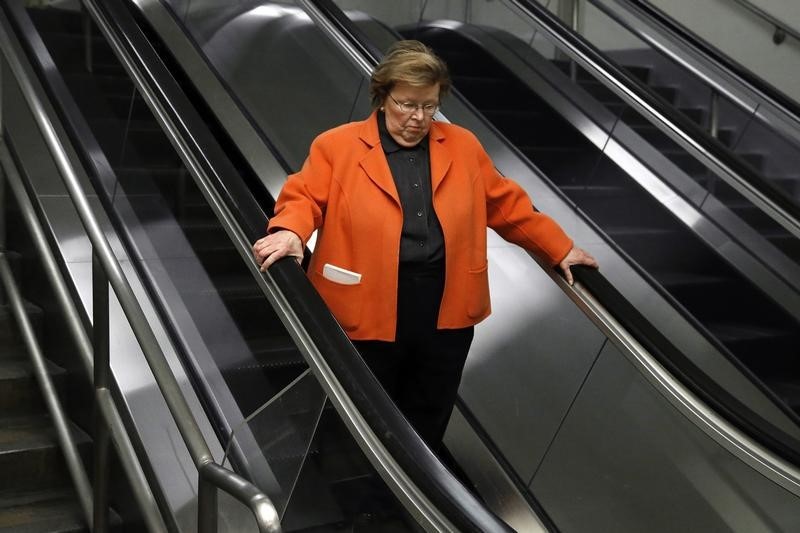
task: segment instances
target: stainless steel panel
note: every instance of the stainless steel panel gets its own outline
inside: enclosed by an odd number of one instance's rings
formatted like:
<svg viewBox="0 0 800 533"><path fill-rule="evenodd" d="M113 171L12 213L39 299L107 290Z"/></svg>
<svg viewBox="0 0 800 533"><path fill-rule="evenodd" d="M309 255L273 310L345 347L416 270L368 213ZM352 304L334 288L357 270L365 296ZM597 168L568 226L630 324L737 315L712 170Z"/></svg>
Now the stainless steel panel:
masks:
<svg viewBox="0 0 800 533"><path fill-rule="evenodd" d="M48 179L57 173L55 164L51 158L39 156L49 152L29 111L19 87L9 69L5 58L0 54L0 67L2 87L2 100L3 134L20 160L26 160L25 176L36 185L40 195L57 195L66 194L66 189L60 180ZM83 188L88 194L93 195L92 188L70 144L66 143L68 156L77 170ZM42 98L49 116L56 116L47 98ZM55 120L55 128L60 137L66 139L66 135L59 122ZM34 76L31 69L27 67L28 75Z"/></svg>
<svg viewBox="0 0 800 533"><path fill-rule="evenodd" d="M740 531L748 533L762 531L794 531L800 529L800 500L743 463L708 437L669 404L631 365L613 346L607 346L603 351L531 484L532 491L564 531L576 532L617 531Z"/></svg>
<svg viewBox="0 0 800 533"><path fill-rule="evenodd" d="M523 480L530 479L601 348L605 338L523 250L494 242L489 261L490 286L492 290L493 314L483 323L478 326L460 390L461 397Z"/></svg>
<svg viewBox="0 0 800 533"><path fill-rule="evenodd" d="M444 440L446 447L466 473L488 507L516 531L531 533L547 533L547 529L494 455L483 443L457 406L451 417Z"/></svg>
<svg viewBox="0 0 800 533"><path fill-rule="evenodd" d="M226 5L212 9L192 9L188 14L188 25L209 61L228 85L258 126L276 147L291 168L298 169L306 157L308 147L315 136L332 125L346 122L362 115L365 110L366 97L361 98L359 107L355 109L350 104L362 88L363 78L349 60L338 51L300 8L290 5L268 4L248 4L244 5ZM318 98L320 88L324 88L327 98Z"/></svg>

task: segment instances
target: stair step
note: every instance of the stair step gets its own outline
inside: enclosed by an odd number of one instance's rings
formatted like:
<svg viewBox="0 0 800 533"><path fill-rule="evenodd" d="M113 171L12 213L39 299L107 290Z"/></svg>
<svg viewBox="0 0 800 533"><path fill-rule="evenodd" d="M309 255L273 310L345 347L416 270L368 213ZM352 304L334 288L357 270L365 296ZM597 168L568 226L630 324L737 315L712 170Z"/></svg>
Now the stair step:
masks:
<svg viewBox="0 0 800 533"><path fill-rule="evenodd" d="M25 354L24 344L20 335L17 323L14 317L10 306L4 305L0 307L0 347L0 359L9 358L16 358ZM41 308L29 302L24 302L24 307L30 320L35 333L39 336L41 332L43 314Z"/></svg>
<svg viewBox="0 0 800 533"><path fill-rule="evenodd" d="M36 412L43 412L44 404L38 383L34 375L32 363L27 359L0 359L0 413L6 416L29 414ZM57 388L65 376L65 371L61 368L46 360L47 370Z"/></svg>
<svg viewBox="0 0 800 533"><path fill-rule="evenodd" d="M58 444L55 430L49 417L45 416L0 417L0 472L4 472L0 479L0 492L15 490L21 491L66 486L70 483L61 451ZM89 441L88 436L73 424L71 431L74 441L80 446L85 446Z"/></svg>
<svg viewBox="0 0 800 533"><path fill-rule="evenodd" d="M89 531L81 508L74 494L70 491L47 490L39 492L5 493L0 495L0 532L31 533L73 533Z"/></svg>

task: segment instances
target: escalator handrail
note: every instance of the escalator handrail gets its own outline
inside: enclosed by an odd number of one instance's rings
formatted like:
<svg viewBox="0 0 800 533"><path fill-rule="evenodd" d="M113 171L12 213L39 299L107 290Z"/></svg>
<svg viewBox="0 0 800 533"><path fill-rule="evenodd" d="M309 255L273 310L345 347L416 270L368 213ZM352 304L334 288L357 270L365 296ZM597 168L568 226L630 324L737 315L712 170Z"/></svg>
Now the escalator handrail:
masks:
<svg viewBox="0 0 800 533"><path fill-rule="evenodd" d="M250 242L263 235L268 219L248 188L240 183L235 173L219 172L219 169L232 169L215 142L195 133L205 131L205 125L164 65L133 20L123 15L124 6L118 1L103 1L103 9L111 13L115 31L124 39L126 48L132 51L148 76L142 83L153 85L175 123L181 123L181 133L194 136L187 147L193 159L204 162L203 168L191 173L201 188L209 191L207 198L250 268L255 270L262 288L273 303L340 413L344 411L351 424L351 432L374 435L389 452L389 470L401 492L423 499L428 498L459 530L479 532L509 532L508 527L488 510L447 470L397 409L372 374L300 267L292 259L279 261L265 274L260 274L250 255ZM355 412L347 408L350 401L356 406ZM368 424L359 427L361 415Z"/></svg>
<svg viewBox="0 0 800 533"><path fill-rule="evenodd" d="M781 91L678 22L673 18L646 0L614 0L619 4L640 16L648 17L656 24L673 34L672 38L695 51L703 60L721 69L738 82L750 92L756 95L786 117L790 123L800 125L800 105ZM597 0L590 0L593 4L621 25L639 37L663 51L664 45L657 45L638 29L630 26L616 12ZM720 84L715 82L714 86L717 91L722 93L729 92ZM800 140L800 131L795 131L795 138ZM732 99L737 100L737 95L731 94Z"/></svg>
<svg viewBox="0 0 800 533"><path fill-rule="evenodd" d="M249 507L261 532L280 533L279 515L267 495L254 499L251 494L256 489L246 480L234 472L218 465L213 468L214 458L158 341L142 308L98 220L95 216L65 147L30 81L26 76L17 57L7 56L37 125L41 132L92 246L93 253L104 272L106 281L112 288L153 374L163 397L187 447L201 478L207 479L201 483L202 491L209 495L213 493L206 483L215 489L220 488ZM198 509L198 523L217 520L216 498L207 498ZM29 26L22 25L17 7L4 2L6 16L13 21L16 30L24 33L23 37L29 37L36 32ZM203 474L209 469L215 469L217 476L209 479ZM109 407L98 400L96 406L104 410ZM80 146L76 139L72 138L73 146ZM98 397L106 389L97 389ZM110 369L106 368L101 371L106 375ZM112 432L121 428L109 428ZM91 8L90 0L85 5Z"/></svg>
<svg viewBox="0 0 800 533"><path fill-rule="evenodd" d="M782 30L793 37L800 42L800 32L791 26L782 22L775 16L748 0L732 0L741 5L746 9L767 22Z"/></svg>
<svg viewBox="0 0 800 533"><path fill-rule="evenodd" d="M737 428L775 455L796 465L800 465L800 441L787 434L764 419L713 380L689 358L679 350L624 297L598 270L585 267L573 267L574 278L583 285L591 296L601 302L606 311L623 326L625 330L659 362L692 392L714 410L723 415ZM381 54L360 29L330 0L313 0L314 4L331 20L335 22L338 29L350 39L358 41L358 49L370 51L370 59L374 64L379 61ZM561 287L573 297L577 292L569 289L564 281ZM765 455L754 450L754 455Z"/></svg>
<svg viewBox="0 0 800 533"><path fill-rule="evenodd" d="M557 17L533 0L508 0L514 4L555 41L556 47L580 63L600 81L629 104L640 110L653 119L656 126L701 158L705 164L717 172L721 178L766 212L769 216L795 236L800 238L800 206L773 184L757 173L721 143L673 107L643 82L609 59L595 46L583 37L576 34Z"/></svg>
<svg viewBox="0 0 800 533"><path fill-rule="evenodd" d="M750 408L711 378L689 357L683 353L660 331L597 270L579 266L572 268L575 279L588 289L593 298L600 302L606 311L659 363L673 376L710 407L748 435L782 458L800 467L800 441L767 422Z"/></svg>

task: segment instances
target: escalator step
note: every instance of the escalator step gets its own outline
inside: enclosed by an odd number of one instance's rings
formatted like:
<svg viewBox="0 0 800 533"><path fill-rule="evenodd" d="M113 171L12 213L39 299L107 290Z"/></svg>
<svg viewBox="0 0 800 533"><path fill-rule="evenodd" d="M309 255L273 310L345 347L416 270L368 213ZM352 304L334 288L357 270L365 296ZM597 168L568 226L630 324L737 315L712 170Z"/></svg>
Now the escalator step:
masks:
<svg viewBox="0 0 800 533"><path fill-rule="evenodd" d="M56 64L63 68L80 71L86 69L87 62L86 57L86 44L84 36L80 34L46 32L40 34L45 45ZM121 69L117 59L104 37L95 34L91 40L91 68L92 72L111 74L115 69L109 67L116 64Z"/></svg>
<svg viewBox="0 0 800 533"><path fill-rule="evenodd" d="M541 109L541 99L517 81L501 78L477 76L453 75L453 81L454 87L467 97L469 101L479 109L503 109L536 110Z"/></svg>
<svg viewBox="0 0 800 533"><path fill-rule="evenodd" d="M652 67L648 66L634 65L623 65L623 67L627 72L646 84L649 83L649 78Z"/></svg>
<svg viewBox="0 0 800 533"><path fill-rule="evenodd" d="M592 174L598 162L599 154L594 151L585 148L563 147L543 147L522 145L518 147L535 165L543 170L547 176L557 185L577 183L585 183Z"/></svg>
<svg viewBox="0 0 800 533"><path fill-rule="evenodd" d="M623 100L615 93L601 82L592 80L592 81L585 80L580 82L580 87L587 91L595 99L604 104L616 104L623 103Z"/></svg>
<svg viewBox="0 0 800 533"><path fill-rule="evenodd" d="M578 132L571 128L555 126L563 119L546 112L507 109L503 110L482 110L483 115L503 133L515 145L543 147L550 146L569 146L585 142Z"/></svg>
<svg viewBox="0 0 800 533"><path fill-rule="evenodd" d="M83 19L80 11L51 7L45 7L43 8L28 8L27 12L39 31L78 34L83 31Z"/></svg>

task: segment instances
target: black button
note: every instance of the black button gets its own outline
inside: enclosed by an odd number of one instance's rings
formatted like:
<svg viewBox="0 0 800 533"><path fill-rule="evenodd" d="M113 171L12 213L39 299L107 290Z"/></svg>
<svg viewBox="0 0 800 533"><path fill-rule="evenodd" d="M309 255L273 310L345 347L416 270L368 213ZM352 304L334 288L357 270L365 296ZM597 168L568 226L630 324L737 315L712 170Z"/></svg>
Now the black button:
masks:
<svg viewBox="0 0 800 533"><path fill-rule="evenodd" d="M423 213L422 211L418 211L417 214L418 217L420 217L424 214Z"/></svg>
<svg viewBox="0 0 800 533"><path fill-rule="evenodd" d="M420 247L423 247L425 243L423 242L425 241L419 241L418 243Z"/></svg>
<svg viewBox="0 0 800 533"><path fill-rule="evenodd" d="M409 157L409 162L414 163L415 161L415 157L411 156L413 157Z"/></svg>
<svg viewBox="0 0 800 533"><path fill-rule="evenodd" d="M417 183L413 183L412 186L414 188L418 188L419 186L419 184Z"/></svg>

